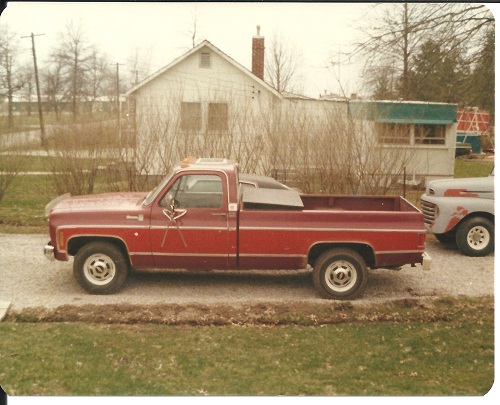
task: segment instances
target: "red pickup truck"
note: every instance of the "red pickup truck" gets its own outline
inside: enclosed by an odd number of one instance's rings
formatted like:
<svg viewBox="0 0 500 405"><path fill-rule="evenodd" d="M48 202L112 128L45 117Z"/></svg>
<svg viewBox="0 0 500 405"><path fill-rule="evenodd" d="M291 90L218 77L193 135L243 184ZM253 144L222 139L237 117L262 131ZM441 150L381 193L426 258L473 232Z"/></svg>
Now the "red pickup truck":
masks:
<svg viewBox="0 0 500 405"><path fill-rule="evenodd" d="M303 195L268 177L238 174L238 165L226 159L190 158L180 163L149 193L112 193L88 196L60 197L47 205L46 212L49 217L50 241L43 250L48 258L65 261L74 256L73 272L77 280L87 291L97 294L113 293L120 289L126 280L130 269L167 268L195 270L226 269L303 269L310 265L313 269L313 281L322 297L340 299L352 299L361 295L367 283L367 268L398 268L404 264L421 265L425 269L430 268L431 259L425 252L425 229L423 214L405 199L391 196L369 196Z"/></svg>

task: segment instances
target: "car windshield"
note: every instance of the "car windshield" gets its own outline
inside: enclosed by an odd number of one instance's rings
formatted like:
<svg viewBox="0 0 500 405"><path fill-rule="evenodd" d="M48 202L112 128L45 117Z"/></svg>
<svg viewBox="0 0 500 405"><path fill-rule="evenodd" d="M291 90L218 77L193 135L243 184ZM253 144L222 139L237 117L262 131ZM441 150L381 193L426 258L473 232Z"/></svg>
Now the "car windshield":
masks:
<svg viewBox="0 0 500 405"><path fill-rule="evenodd" d="M143 203L143 205L150 205L155 199L160 192L166 185L173 175L173 172L170 172L151 192L147 195Z"/></svg>

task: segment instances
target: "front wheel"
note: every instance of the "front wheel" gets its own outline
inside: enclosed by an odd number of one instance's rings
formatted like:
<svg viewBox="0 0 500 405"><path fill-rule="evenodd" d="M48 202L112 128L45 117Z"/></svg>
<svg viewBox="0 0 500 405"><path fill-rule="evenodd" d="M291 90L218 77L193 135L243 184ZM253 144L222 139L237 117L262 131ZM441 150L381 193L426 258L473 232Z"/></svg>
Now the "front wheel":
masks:
<svg viewBox="0 0 500 405"><path fill-rule="evenodd" d="M366 286L368 277L366 264L363 258L359 254L352 250L348 249L332 249L321 254L314 265L313 274L313 280L316 288L324 298L344 300L357 298L362 294Z"/></svg>
<svg viewBox="0 0 500 405"><path fill-rule="evenodd" d="M466 219L459 227L456 233L456 242L459 249L465 255L474 257L485 256L492 252L494 248L494 226L492 222L485 218L481 217L471 217L473 218Z"/></svg>
<svg viewBox="0 0 500 405"><path fill-rule="evenodd" d="M126 280L128 273L128 263L121 251L115 245L104 242L91 242L81 248L75 257L73 268L73 272L75 277L81 286L89 292L95 294L110 294L119 290Z"/></svg>

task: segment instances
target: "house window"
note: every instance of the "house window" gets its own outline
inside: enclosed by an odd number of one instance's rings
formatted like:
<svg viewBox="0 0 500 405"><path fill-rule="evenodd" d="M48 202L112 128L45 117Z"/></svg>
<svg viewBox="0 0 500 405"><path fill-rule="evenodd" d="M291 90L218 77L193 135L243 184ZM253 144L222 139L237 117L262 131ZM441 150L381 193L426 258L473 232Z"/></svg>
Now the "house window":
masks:
<svg viewBox="0 0 500 405"><path fill-rule="evenodd" d="M447 128L443 125L415 125L415 144L425 144L440 145L444 145L446 140L445 136L446 132L445 130Z"/></svg>
<svg viewBox="0 0 500 405"><path fill-rule="evenodd" d="M208 125L207 129L210 131L228 131L228 103L209 103L208 108Z"/></svg>
<svg viewBox="0 0 500 405"><path fill-rule="evenodd" d="M189 102L181 102L181 121L180 125L182 130L189 131L201 131L201 103Z"/></svg>
<svg viewBox="0 0 500 405"><path fill-rule="evenodd" d="M376 131L379 144L396 144L409 145L411 137L410 125L406 124L382 123L376 123Z"/></svg>
<svg viewBox="0 0 500 405"><path fill-rule="evenodd" d="M210 68L211 66L211 56L210 52L206 51L201 51L200 54L200 67L203 68Z"/></svg>

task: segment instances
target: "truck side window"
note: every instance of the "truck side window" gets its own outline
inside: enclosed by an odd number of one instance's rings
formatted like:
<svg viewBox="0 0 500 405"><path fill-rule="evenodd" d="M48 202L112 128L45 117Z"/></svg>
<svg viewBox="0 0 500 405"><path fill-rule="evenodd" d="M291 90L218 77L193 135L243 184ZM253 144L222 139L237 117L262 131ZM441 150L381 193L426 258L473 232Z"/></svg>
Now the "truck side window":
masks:
<svg viewBox="0 0 500 405"><path fill-rule="evenodd" d="M178 178L160 202L160 206L167 206L167 201L170 197L174 199L176 208L209 208L216 209L222 207L222 198L223 192L222 181L220 177L215 175L197 175L185 175Z"/></svg>

